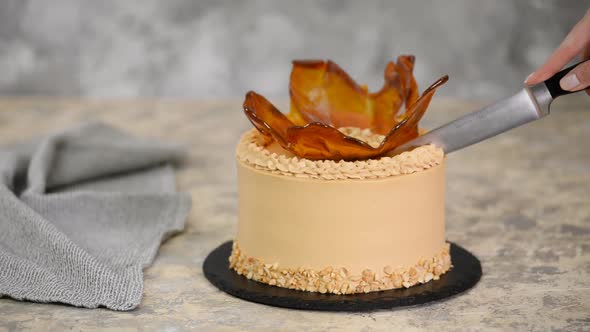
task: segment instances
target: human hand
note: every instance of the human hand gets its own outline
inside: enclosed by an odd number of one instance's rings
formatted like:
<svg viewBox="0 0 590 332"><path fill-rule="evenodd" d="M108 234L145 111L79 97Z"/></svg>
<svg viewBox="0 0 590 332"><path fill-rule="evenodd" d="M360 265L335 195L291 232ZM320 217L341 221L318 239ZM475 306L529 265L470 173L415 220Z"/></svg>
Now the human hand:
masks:
<svg viewBox="0 0 590 332"><path fill-rule="evenodd" d="M579 55L582 60L590 59L590 10L588 10L585 15L572 29L557 49L553 53L546 62L533 73L526 78L525 84L530 85L536 84L545 81L562 69L565 65L575 57ZM590 96L590 61L587 61L573 69L560 80L560 85L563 90L572 91L577 91L586 88L586 93Z"/></svg>

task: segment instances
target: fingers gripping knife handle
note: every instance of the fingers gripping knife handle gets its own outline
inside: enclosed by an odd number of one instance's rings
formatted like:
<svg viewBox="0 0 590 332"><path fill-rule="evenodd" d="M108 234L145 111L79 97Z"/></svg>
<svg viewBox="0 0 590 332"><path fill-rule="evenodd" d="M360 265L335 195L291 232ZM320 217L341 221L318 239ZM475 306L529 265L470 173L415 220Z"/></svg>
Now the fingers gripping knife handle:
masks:
<svg viewBox="0 0 590 332"><path fill-rule="evenodd" d="M549 91L553 99L557 98L557 97L577 92L582 90L586 88L575 91L571 91L563 90L560 85L561 79L566 76L569 72L583 63L590 61L590 60L585 60L562 70L544 82L545 85Z"/></svg>

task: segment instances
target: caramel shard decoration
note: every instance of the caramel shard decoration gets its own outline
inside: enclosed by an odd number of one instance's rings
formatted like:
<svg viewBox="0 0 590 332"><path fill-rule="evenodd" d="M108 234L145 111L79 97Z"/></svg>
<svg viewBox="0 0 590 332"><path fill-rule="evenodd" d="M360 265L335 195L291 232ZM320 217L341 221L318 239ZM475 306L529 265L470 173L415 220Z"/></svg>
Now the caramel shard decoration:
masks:
<svg viewBox="0 0 590 332"><path fill-rule="evenodd" d="M402 144L418 136L418 123L424 114L436 89L447 81L448 77L444 76L434 83L418 98L417 85L412 74L414 60L414 56L400 56L396 63L390 62L385 71L385 83L377 93L368 93L366 88L358 85L338 66L330 61L294 61L290 84L291 104L291 112L286 116L262 96L252 91L247 93L243 106L245 114L259 131L299 157L308 159L351 160L366 159L380 156ZM346 135L336 129L341 127L370 128L373 132L386 135L384 141L376 148L371 147L368 143ZM405 111L402 116L398 113L403 104Z"/></svg>
<svg viewBox="0 0 590 332"><path fill-rule="evenodd" d="M369 93L366 87L357 85L350 76L336 64L331 61L294 61L290 79L291 110L288 116L296 125L303 125L307 123L318 122L332 126L336 128L353 126L363 128L369 128L377 134L385 134L396 124L395 117L404 103L406 108L417 100L417 85L412 74L414 62L414 56L400 56L396 63L390 62L385 69L383 86L377 93Z"/></svg>

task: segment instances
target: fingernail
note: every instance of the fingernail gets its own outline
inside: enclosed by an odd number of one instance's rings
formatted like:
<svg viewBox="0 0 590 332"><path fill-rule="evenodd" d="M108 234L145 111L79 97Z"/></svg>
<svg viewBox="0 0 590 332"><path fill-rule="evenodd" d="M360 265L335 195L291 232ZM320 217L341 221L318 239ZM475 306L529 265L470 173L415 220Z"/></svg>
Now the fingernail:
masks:
<svg viewBox="0 0 590 332"><path fill-rule="evenodd" d="M574 90L579 84L580 86L580 82L578 78L575 73L571 73L563 77L560 81L560 85L563 90Z"/></svg>
<svg viewBox="0 0 590 332"><path fill-rule="evenodd" d="M529 80L533 75L535 73L532 73L528 75L524 81L525 84L527 84Z"/></svg>

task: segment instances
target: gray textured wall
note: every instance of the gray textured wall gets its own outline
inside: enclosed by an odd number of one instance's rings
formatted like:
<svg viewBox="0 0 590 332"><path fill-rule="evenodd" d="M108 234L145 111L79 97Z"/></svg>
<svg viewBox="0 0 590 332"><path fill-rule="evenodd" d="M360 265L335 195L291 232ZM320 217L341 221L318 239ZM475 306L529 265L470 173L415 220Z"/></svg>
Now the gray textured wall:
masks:
<svg viewBox="0 0 590 332"><path fill-rule="evenodd" d="M402 52L417 55L416 75L422 88L439 76L448 73L452 80L439 92L446 95L474 98L497 98L518 88L527 74L544 60L588 7L587 1L561 0L492 1L488 0L352 1L196 1L184 0L152 1L0 0L0 95L49 95L117 98L122 97L211 98L241 96L246 90L253 89L270 96L286 96L290 61L295 58L329 58L335 60L356 79L374 88L379 87L386 62Z"/></svg>

